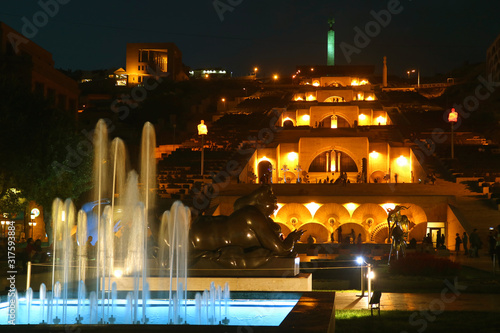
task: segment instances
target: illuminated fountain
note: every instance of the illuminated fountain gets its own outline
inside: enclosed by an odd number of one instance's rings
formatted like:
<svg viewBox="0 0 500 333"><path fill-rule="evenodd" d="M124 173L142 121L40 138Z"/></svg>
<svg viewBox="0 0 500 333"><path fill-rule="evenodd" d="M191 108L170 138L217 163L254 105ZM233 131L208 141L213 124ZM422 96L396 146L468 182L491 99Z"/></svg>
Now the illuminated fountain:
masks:
<svg viewBox="0 0 500 333"><path fill-rule="evenodd" d="M188 242L191 213L179 200L162 217L159 235L158 269L162 286L159 298L151 298L148 281L149 276L148 239L150 222L154 215L153 210L156 184L155 137L153 126L148 122L144 126L142 138L140 174L130 171L126 177L126 148L120 139L115 139L109 146L107 129L103 120L98 122L94 136L94 177L95 201L86 205L78 213L71 200L55 199L52 208L53 238L53 260L50 290L42 282L37 297L30 287L23 296L11 292L7 303L0 303L0 325L11 324L49 325L66 324L92 324L97 325L120 324L137 324L248 325L256 325L255 316L249 309L261 305L263 301L235 301L229 299L229 286L216 286L212 283L209 290L196 294L193 299L188 299L187 284ZM266 317L271 321L261 325L278 325L297 303L297 299L272 301L273 307L266 305L263 310L258 310L258 317ZM118 271L134 281L132 291L119 292L117 287ZM89 235L93 237L93 243L98 247L94 259L87 250L87 240ZM236 303L240 313L229 320L229 310Z"/></svg>

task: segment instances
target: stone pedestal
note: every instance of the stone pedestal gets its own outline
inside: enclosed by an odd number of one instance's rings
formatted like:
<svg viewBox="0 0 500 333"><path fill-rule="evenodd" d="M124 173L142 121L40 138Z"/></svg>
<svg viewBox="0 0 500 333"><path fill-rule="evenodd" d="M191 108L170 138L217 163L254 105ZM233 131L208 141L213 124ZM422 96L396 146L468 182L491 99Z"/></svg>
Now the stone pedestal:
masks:
<svg viewBox="0 0 500 333"><path fill-rule="evenodd" d="M256 268L236 269L230 268L226 268L210 260L205 259L201 259L191 266L188 272L188 276L193 277L290 277L297 276L300 272L300 259L297 257L286 258L282 257L270 258L264 265Z"/></svg>

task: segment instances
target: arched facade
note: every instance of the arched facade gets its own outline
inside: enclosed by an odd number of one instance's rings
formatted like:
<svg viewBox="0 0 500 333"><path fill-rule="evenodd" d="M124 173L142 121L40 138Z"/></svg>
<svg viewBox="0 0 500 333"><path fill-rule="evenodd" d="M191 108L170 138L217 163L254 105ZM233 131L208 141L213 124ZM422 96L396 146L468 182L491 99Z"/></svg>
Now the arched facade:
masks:
<svg viewBox="0 0 500 333"><path fill-rule="evenodd" d="M368 203L359 204L356 208L352 208L352 203L329 203L321 204L311 203L307 204L297 203L288 203L282 205L273 218L282 228L283 235L287 235L290 231L298 229L307 231L300 240L305 243L310 234L318 244L331 242L331 236L333 232L335 242L338 242L338 231L341 226L344 242L353 229L355 233L355 243L359 234L361 234L362 242L381 243L388 242L388 236L387 211L382 204ZM420 242L427 231L427 218L423 209L417 205L408 203L397 203L410 208L401 211L403 215L407 215L410 221L408 240L414 237Z"/></svg>

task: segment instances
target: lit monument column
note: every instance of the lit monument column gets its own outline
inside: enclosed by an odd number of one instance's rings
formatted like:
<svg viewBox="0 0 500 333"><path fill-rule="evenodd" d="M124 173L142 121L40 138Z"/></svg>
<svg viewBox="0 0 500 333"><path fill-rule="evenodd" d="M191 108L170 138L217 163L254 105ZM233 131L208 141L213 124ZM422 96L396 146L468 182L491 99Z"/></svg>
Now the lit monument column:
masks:
<svg viewBox="0 0 500 333"><path fill-rule="evenodd" d="M203 177L204 169L204 137L208 132L207 127L204 123L204 120L201 120L201 123L197 125L198 130L198 134L201 135L202 139L201 161L201 174Z"/></svg>
<svg viewBox="0 0 500 333"><path fill-rule="evenodd" d="M327 65L330 66L334 66L335 62L335 32L333 29L334 19L332 18L328 20L328 22L330 27L328 32L327 43Z"/></svg>

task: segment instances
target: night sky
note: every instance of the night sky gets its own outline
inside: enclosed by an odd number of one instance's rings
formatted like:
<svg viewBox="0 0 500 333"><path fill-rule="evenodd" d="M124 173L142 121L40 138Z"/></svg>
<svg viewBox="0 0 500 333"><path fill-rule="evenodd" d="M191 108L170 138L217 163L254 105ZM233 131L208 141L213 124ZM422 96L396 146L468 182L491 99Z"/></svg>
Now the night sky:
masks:
<svg viewBox="0 0 500 333"><path fill-rule="evenodd" d="M335 17L336 42L336 64L348 64L340 48L341 42L354 46L355 26L364 31L367 23L375 20L369 12L386 9L390 0L216 0L215 3L230 5L230 9L219 15L212 0L177 1L139 0L60 0L57 14L48 17L48 23L40 27L32 40L52 53L57 67L67 69L98 69L124 67L126 42L174 42L183 53L183 62L192 68L211 67L224 67L238 75L248 74L254 66L258 66L260 73L290 75L298 64L326 64L326 36L329 16ZM472 63L485 61L486 50L500 32L500 2L492 0L401 0L399 13L391 15L391 22L370 40L368 44L351 55L351 65L368 64L376 65L376 72L381 74L382 56L388 56L389 74L402 76L410 68L420 67L423 76L446 72L467 62ZM43 20L39 1L3 1L0 11L0 20L20 32L24 28L23 16L32 23L34 15ZM55 0L41 0L52 4Z"/></svg>

